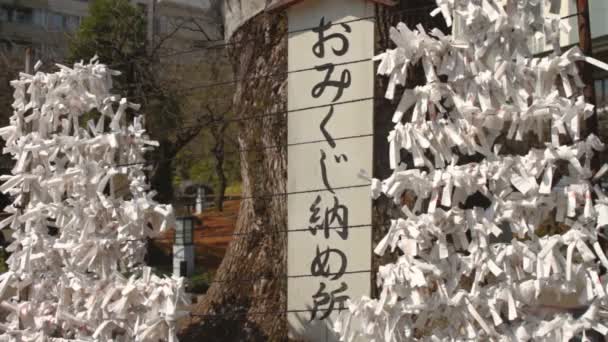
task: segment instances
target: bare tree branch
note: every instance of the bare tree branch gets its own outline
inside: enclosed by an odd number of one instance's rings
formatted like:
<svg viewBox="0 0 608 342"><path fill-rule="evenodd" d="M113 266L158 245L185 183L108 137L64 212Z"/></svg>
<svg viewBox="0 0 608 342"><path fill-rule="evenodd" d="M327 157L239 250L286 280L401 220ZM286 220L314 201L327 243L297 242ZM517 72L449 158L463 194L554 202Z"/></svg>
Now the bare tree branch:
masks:
<svg viewBox="0 0 608 342"><path fill-rule="evenodd" d="M160 39L156 45L152 48L150 55L154 56L167 40L174 36L179 30L183 28L185 21L182 21L182 22L175 26L173 30L167 34L162 36L162 38L159 34L158 36Z"/></svg>
<svg viewBox="0 0 608 342"><path fill-rule="evenodd" d="M184 29L194 32L198 32L202 33L207 40L207 41L211 41L212 40L211 38L200 24L193 18L191 18L192 23L197 26L198 29L194 29L187 27Z"/></svg>

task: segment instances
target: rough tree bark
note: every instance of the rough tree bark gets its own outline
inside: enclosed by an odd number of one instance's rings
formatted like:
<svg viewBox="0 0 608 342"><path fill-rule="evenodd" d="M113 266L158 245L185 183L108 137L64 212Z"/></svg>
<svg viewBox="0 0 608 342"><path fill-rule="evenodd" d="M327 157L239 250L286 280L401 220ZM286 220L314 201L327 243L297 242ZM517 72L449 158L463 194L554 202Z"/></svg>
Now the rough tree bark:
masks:
<svg viewBox="0 0 608 342"><path fill-rule="evenodd" d="M218 123L217 126L211 129L211 133L214 139L214 146L212 150L214 157L215 170L218 178L218 187L215 199L215 204L218 211L223 212L223 206L227 184L227 178L224 171L225 149L225 134L229 124L224 120Z"/></svg>
<svg viewBox="0 0 608 342"><path fill-rule="evenodd" d="M231 39L236 43L231 51L235 71L234 78L244 81L238 83L235 91L233 108L237 117L241 119L238 139L241 151L241 171L243 183L242 199L234 237L218 270L214 282L202 300L194 309L192 323L184 333L184 340L227 341L286 341L286 321L284 312L286 308L286 234L280 231L287 230L286 196L276 195L286 192L286 175L287 157L286 148L259 149L264 146L285 146L287 129L285 112L286 106L286 82L285 75L274 77L257 77L286 70L286 18L282 15L260 14L243 26Z"/></svg>
<svg viewBox="0 0 608 342"><path fill-rule="evenodd" d="M212 341L287 341L287 329L284 311L286 307L286 234L272 232L287 229L286 196L273 196L242 201L235 234L249 233L235 236L217 273L215 282L195 310L192 324L183 335L188 338L201 338ZM286 107L286 79L282 77L257 77L286 70L286 18L282 16L261 14L242 27L233 37L233 41L240 42L232 52L236 79L248 80L238 84L234 99L234 106L237 116L254 118L242 122L239 138L240 148L247 151L241 155L241 169L243 180L243 197L260 196L286 192L286 148L258 150L263 146L286 146L286 115L262 115L284 111ZM430 0L408 1L393 8L378 7L377 24L377 53L391 46L387 29L402 19L412 26L428 17ZM387 100L377 100L375 104L374 177L383 178L389 173L386 136L392 128L391 116L396 105ZM394 217L395 206L384 198L374 202L373 215L374 245L383 237L391 216ZM377 78L375 97L382 97L384 87L382 78ZM373 258L373 269L389 260ZM417 75L413 73L411 86L415 85ZM243 314L231 314L240 310ZM375 280L371 286L375 290Z"/></svg>

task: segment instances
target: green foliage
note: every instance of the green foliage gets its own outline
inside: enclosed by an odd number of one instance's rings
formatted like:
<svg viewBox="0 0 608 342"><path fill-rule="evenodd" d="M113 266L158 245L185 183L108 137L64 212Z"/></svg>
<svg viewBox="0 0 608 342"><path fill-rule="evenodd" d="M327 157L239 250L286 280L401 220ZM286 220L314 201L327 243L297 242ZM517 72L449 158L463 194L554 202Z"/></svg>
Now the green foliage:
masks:
<svg viewBox="0 0 608 342"><path fill-rule="evenodd" d="M219 182L215 167L215 160L211 152L207 151L200 151L195 148L187 148L179 152L176 165L178 169L173 181L177 188L183 180L189 180L198 183L206 184L212 187L216 193L219 186ZM239 154L230 152L235 148L230 148L226 151L223 169L227 179L228 187L225 194L233 194L240 195L241 179ZM205 134L201 134L191 145L207 147L213 146L214 140L206 131ZM234 131L227 134L235 134Z"/></svg>
<svg viewBox="0 0 608 342"><path fill-rule="evenodd" d="M215 274L211 271L207 271L191 276L188 280L188 292L193 293L200 294L204 294L209 289L210 285L213 280Z"/></svg>
<svg viewBox="0 0 608 342"><path fill-rule="evenodd" d="M152 139L160 141L161 147L149 153L148 158L159 161L150 176L150 180L154 189L158 191L157 201L168 204L173 196L171 160L197 131L186 136L179 128L186 120L181 103L182 97L178 95L172 84L164 83L159 76L159 60L156 54L160 46L151 46L148 37L145 13L127 0L94 0L90 5L90 15L84 19L79 29L70 41L69 56L71 61L88 60L97 55L102 63L109 65L112 69L119 70L122 74L114 79L113 92L120 94L135 102L142 104L141 112L146 114L146 128ZM127 116L135 114L128 111Z"/></svg>
<svg viewBox="0 0 608 342"><path fill-rule="evenodd" d="M90 6L90 16L84 18L79 28L70 41L69 52L70 61L88 60L97 55L100 61L122 72L115 80L114 87L115 91L132 98L145 106L141 110L147 114L147 130L158 140L168 139L181 120L180 107L177 98L168 87L161 86L160 81L156 78L153 66L157 61L151 52L156 50L148 44L147 27L145 13L127 0L94 0Z"/></svg>
<svg viewBox="0 0 608 342"><path fill-rule="evenodd" d="M227 187L226 191L226 195L231 195L240 196L242 193L242 182L236 182Z"/></svg>
<svg viewBox="0 0 608 342"><path fill-rule="evenodd" d="M70 42L69 53L71 60L75 61L81 59L87 60L97 55L103 63L117 62L138 56L142 57L147 55L146 20L141 10L133 5L127 0L94 0L90 5L90 16L84 18L77 32Z"/></svg>
<svg viewBox="0 0 608 342"><path fill-rule="evenodd" d="M232 91L229 87L213 87L189 93L177 90L201 84L231 80L231 67L226 57L207 55L203 56L195 63L173 63L168 59L160 58L158 52L165 50L165 45L154 46L149 40L145 13L127 0L93 0L90 6L90 16L85 18L71 41L69 54L71 61L87 60L97 55L102 62L122 72L115 80L113 91L142 104L141 112L146 114L146 128L153 139L160 142L160 148L149 154L147 158L165 161L155 165L154 174L150 175L152 186L160 193L156 199L164 203L170 202L173 195L173 184L179 185L182 180L190 180L207 184L215 188L217 193L219 183L215 168L215 160L210 151L215 142L209 131L218 127L201 123L213 121L203 117L210 112L215 116L223 112L226 118L233 114L230 110ZM229 185L239 184L240 180L239 155L234 153L226 153L223 169ZM234 128L229 128L225 136L235 136ZM167 43L166 37L160 37L153 42ZM200 134L201 127L206 134Z"/></svg>
<svg viewBox="0 0 608 342"><path fill-rule="evenodd" d="M219 185L219 181L215 169L215 163L211 156L208 158L199 160L194 162L190 167L188 171L191 180L196 182L208 184L212 186L215 190ZM228 180L228 184L233 185L236 183L240 182L240 168L238 159L228 155L224 163L224 170Z"/></svg>
<svg viewBox="0 0 608 342"><path fill-rule="evenodd" d="M216 188L217 186L217 177L214 168L214 163L213 159L209 158L207 159L203 159L196 162L191 165L188 171L189 176L190 180L196 182L209 184Z"/></svg>

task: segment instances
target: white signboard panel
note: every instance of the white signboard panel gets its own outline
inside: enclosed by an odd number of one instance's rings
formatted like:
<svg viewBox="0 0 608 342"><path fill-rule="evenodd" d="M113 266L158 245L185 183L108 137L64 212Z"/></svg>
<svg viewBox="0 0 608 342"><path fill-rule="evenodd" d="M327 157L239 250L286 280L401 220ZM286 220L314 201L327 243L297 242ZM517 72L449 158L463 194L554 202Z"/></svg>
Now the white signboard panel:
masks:
<svg viewBox="0 0 608 342"><path fill-rule="evenodd" d="M290 231L288 238L288 319L291 337L311 341L338 341L332 330L333 323L348 299L370 294L371 245L371 204L368 181L357 176L360 170L372 171L373 97L373 62L374 38L373 5L363 0L308 0L292 6L288 14L290 36L288 43L288 98L288 122L288 223Z"/></svg>

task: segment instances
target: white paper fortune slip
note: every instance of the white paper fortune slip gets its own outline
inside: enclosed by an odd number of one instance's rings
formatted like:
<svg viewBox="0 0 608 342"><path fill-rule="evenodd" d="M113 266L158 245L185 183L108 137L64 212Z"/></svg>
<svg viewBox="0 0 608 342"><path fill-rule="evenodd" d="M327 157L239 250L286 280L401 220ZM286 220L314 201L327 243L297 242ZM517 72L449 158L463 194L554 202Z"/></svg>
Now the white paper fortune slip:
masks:
<svg viewBox="0 0 608 342"><path fill-rule="evenodd" d="M0 128L0 135L5 141L4 153L10 154L16 163L11 175L3 177L4 182L0 190L14 197L14 204L4 209L10 216L0 223L1 228L13 230L13 243L6 249L12 253L7 262L9 270L0 276L0 305L3 319L0 323L0 341L176 341L176 320L185 314L180 308L188 302L184 289L184 278L161 278L151 273L151 269L143 266L146 240L173 225L173 208L154 202L144 172L144 153L157 143L149 140L142 125L143 115L135 114L139 106L109 93L113 76L119 74L93 59L89 64L78 63L72 68L61 65L56 73L22 74L10 84L15 88L12 117L8 126ZM115 196L110 186L111 178L123 174L128 180L129 200ZM128 112L132 122L127 126L123 125Z"/></svg>
<svg viewBox="0 0 608 342"><path fill-rule="evenodd" d="M594 111L580 94L583 86L575 62L584 61L607 70L608 65L583 55L576 47L562 53L559 49L560 30L569 30L555 15L545 15L544 1L436 0L438 8L430 13L443 16L455 35L401 23L389 30L394 47L377 56L379 74L389 78L385 97L399 100L394 113L375 113L379 115L391 115L395 125L388 137L390 143L389 158L393 174L385 180L372 180L372 195L392 198L402 209L402 216L393 220L388 232L375 248L375 254L394 253L393 262L380 266L377 274L380 296L375 299L363 297L349 301L349 312L343 314L334 327L344 342L359 338L377 341L452 341L456 340L565 341L579 335L583 340L593 331L603 335L607 333L607 278L603 275L608 261L599 241L601 230L608 225L608 199L599 185L608 168L591 171L592 156L605 148L595 135L585 136L580 123ZM531 57L527 43L544 38L555 48L554 54L541 58ZM412 87L406 77L410 68L422 68L427 84ZM507 148L512 142L535 147L516 154ZM415 199L410 203L401 203L404 194Z"/></svg>

